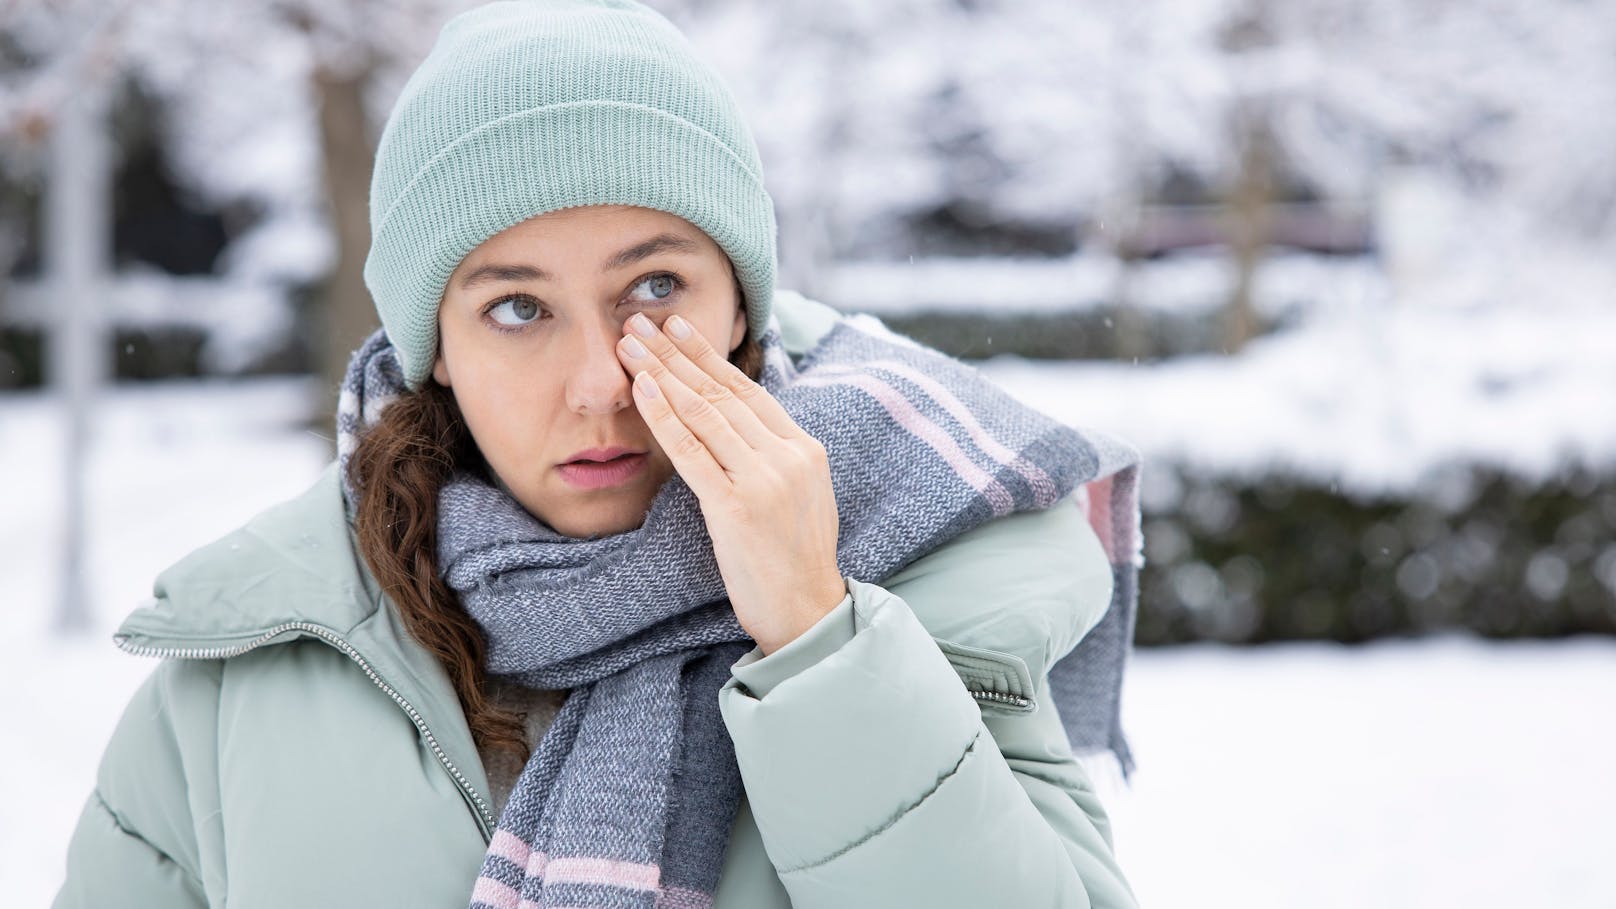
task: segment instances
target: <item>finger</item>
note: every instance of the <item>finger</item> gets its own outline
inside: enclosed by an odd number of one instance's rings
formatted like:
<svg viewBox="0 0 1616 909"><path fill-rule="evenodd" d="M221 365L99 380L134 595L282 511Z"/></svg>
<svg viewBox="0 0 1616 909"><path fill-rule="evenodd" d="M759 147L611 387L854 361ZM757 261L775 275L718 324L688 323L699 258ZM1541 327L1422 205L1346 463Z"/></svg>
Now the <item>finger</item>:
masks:
<svg viewBox="0 0 1616 909"><path fill-rule="evenodd" d="M684 361L702 376L702 381L721 391L712 392L735 410L744 410L752 419L732 416L732 421L756 448L771 440L757 432L758 428L765 429L776 438L798 438L806 435L777 400L715 349L707 338L693 328L686 319L676 315L664 322L664 334L681 356L671 362ZM689 382L693 388L699 388L696 382Z"/></svg>
<svg viewBox="0 0 1616 909"><path fill-rule="evenodd" d="M666 332L660 330L643 314L638 314L626 322L625 330L638 339L655 355L660 364L724 415L735 432L752 447L760 448L778 440L778 436L763 423L753 409L745 404L725 383L696 364L677 346ZM689 336L699 337L701 333L691 330L688 321L669 319L664 328L670 323L682 327Z"/></svg>
<svg viewBox="0 0 1616 909"><path fill-rule="evenodd" d="M720 466L729 471L751 470L757 456L756 450L733 426L728 416L714 404L692 389L671 369L665 360L651 355L639 337L631 335L620 339L618 346L619 357L630 371L640 370L649 374L682 424L704 443ZM737 402L731 402L732 409L744 411L744 407ZM663 338L661 345L672 351L672 346ZM746 411L745 416L755 423L756 418ZM694 366L685 362L685 369L694 371ZM759 424L755 430L767 434Z"/></svg>
<svg viewBox="0 0 1616 909"><path fill-rule="evenodd" d="M700 499L708 500L727 493L732 488L728 477L703 443L684 426L661 391L657 382L648 372L640 371L633 380L633 396L638 409L675 469Z"/></svg>

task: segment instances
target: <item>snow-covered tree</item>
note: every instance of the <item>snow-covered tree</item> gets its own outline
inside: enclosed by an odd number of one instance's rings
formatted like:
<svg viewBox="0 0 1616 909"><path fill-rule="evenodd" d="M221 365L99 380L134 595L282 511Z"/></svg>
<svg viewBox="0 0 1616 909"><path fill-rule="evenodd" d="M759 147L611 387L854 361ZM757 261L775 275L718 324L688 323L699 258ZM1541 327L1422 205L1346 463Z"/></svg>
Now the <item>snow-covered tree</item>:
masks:
<svg viewBox="0 0 1616 909"><path fill-rule="evenodd" d="M912 234L936 211L967 220L1116 234L1138 202L1173 175L1187 175L1217 194L1230 194L1252 176L1248 137L1266 136L1274 175L1357 205L1373 197L1388 165L1427 167L1478 198L1518 214L1524 228L1608 244L1616 237L1616 119L1604 114L1616 107L1616 0L1266 0L894 0L870 4L851 0L648 0L680 25L726 76L752 121L781 220L783 270L803 284L829 259L895 256L919 246ZM361 144L338 134L362 106L372 136L404 78L425 53L442 22L472 0L146 0L52 0L9 6L0 33L30 52L33 65L0 73L0 125L49 114L52 78L68 71L52 51L81 45L93 11L114 11L108 33L123 65L166 103L169 158L188 187L208 198L249 202L263 214L258 229L235 240L226 267L253 274L337 271L357 240L339 240L363 180L325 178L337 149ZM328 200L327 182L354 198Z"/></svg>

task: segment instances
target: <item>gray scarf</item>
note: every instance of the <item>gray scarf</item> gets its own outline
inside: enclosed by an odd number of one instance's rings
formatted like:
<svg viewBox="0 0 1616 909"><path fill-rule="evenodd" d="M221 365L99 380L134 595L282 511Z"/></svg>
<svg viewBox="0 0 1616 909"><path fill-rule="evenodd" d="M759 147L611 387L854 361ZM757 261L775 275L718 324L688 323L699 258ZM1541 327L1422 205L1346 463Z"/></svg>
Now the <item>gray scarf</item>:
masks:
<svg viewBox="0 0 1616 909"><path fill-rule="evenodd" d="M609 906L709 907L742 790L735 755L716 703L730 666L754 645L730 610L697 498L677 474L660 489L639 529L590 540L565 537L537 520L505 493L471 474L458 474L440 492L438 567L487 636L489 673L538 688L573 690L515 784L482 867L472 906ZM1050 673L1051 690L1072 745L1080 753L1110 749L1127 771L1132 763L1119 723L1120 684L1133 629L1140 550L1135 450L1106 434L1070 428L1013 400L966 365L891 333L870 317L845 317L796 363L785 354L775 321L761 340L766 362L760 382L828 452L840 518L838 564L845 575L876 584L957 535L1011 512L1047 508L1074 491L1111 558L1116 585L1106 617ZM379 330L353 355L339 408L339 455L345 463L363 430L404 388L393 349Z"/></svg>

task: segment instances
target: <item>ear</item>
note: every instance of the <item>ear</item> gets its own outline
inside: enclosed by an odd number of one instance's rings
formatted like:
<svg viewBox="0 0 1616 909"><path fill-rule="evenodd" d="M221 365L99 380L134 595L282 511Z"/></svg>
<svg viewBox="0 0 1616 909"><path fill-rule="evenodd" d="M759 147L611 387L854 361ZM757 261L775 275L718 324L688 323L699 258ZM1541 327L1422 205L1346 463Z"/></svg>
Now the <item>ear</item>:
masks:
<svg viewBox="0 0 1616 909"><path fill-rule="evenodd" d="M449 372L444 357L439 353L435 359L432 371L432 376L437 383L446 388L451 386Z"/></svg>
<svg viewBox="0 0 1616 909"><path fill-rule="evenodd" d="M737 306L728 349L731 354L740 346L745 337L747 328L747 316L744 303Z"/></svg>

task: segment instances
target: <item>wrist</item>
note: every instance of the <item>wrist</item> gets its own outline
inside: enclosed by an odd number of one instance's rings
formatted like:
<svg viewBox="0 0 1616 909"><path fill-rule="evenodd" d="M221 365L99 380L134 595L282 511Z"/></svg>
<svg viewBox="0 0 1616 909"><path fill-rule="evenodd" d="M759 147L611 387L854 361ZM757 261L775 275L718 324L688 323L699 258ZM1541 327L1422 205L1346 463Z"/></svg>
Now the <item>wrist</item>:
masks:
<svg viewBox="0 0 1616 909"><path fill-rule="evenodd" d="M832 580L827 578L816 592L795 604L782 608L783 624L773 634L753 638L765 657L801 636L831 612L848 596L849 592L845 579L839 574Z"/></svg>

